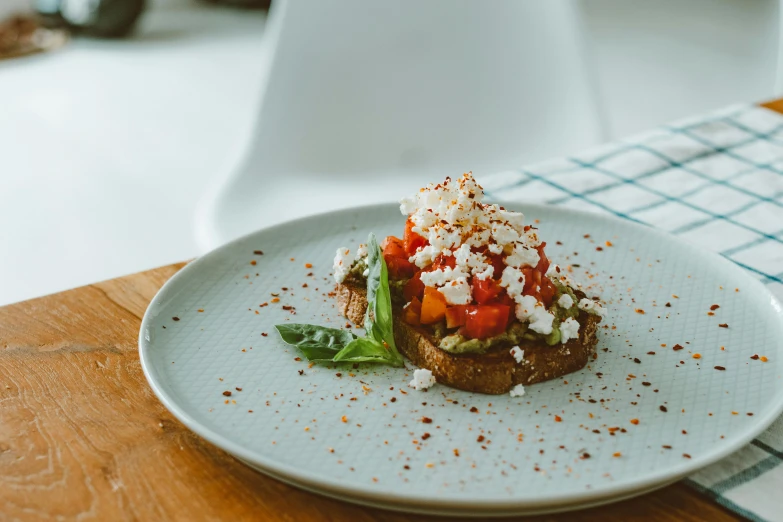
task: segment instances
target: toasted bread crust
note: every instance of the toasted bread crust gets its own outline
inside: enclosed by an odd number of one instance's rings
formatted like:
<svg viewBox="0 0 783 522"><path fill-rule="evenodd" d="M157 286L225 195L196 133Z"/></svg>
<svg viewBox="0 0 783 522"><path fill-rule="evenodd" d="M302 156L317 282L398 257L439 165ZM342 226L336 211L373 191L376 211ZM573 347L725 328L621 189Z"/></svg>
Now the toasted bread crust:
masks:
<svg viewBox="0 0 783 522"><path fill-rule="evenodd" d="M393 329L396 344L400 352L418 366L431 370L438 382L463 390L491 394L505 394L518 384L532 384L556 378L583 368L594 354L597 341L597 329L600 317L581 311L578 320L581 326L578 339L573 339L564 344L550 346L543 342L524 341L517 346L524 351L524 361L518 364L509 351L511 346L494 348L483 354L451 354L437 347L425 329L409 325L402 320L400 313L393 313ZM361 282L355 279L349 279L337 286L338 310L354 323L362 324L367 306L366 290Z"/></svg>

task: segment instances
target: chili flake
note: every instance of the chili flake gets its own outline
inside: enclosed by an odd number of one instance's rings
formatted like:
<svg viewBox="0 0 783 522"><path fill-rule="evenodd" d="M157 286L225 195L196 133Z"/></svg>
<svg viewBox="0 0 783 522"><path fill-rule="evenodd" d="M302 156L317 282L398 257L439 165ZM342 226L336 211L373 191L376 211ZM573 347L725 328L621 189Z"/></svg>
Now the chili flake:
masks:
<svg viewBox="0 0 783 522"><path fill-rule="evenodd" d="M683 346L679 344L676 344L673 346L673 350L676 351L682 350L684 348Z"/></svg>
<svg viewBox="0 0 783 522"><path fill-rule="evenodd" d="M613 457L618 458L622 456L621 453L622 452L615 452L614 454L613 452Z"/></svg>
<svg viewBox="0 0 783 522"><path fill-rule="evenodd" d="M721 366L715 366L714 369L720 371L725 371L726 369L725 367Z"/></svg>
<svg viewBox="0 0 783 522"><path fill-rule="evenodd" d="M482 442L486 439L485 438L483 435L479 435L477 438L477 442L481 443Z"/></svg>
<svg viewBox="0 0 783 522"><path fill-rule="evenodd" d="M701 357L701 355L699 353L695 353L691 356L695 359L700 359Z"/></svg>
<svg viewBox="0 0 783 522"><path fill-rule="evenodd" d="M555 416L554 418L555 422L562 422L562 418L560 416L556 415Z"/></svg>
<svg viewBox="0 0 783 522"><path fill-rule="evenodd" d="M728 328L728 324L726 323L722 323L718 325L719 327L724 328Z"/></svg>
<svg viewBox="0 0 783 522"><path fill-rule="evenodd" d="M760 359L763 362L768 362L768 358L765 356L761 356Z"/></svg>
<svg viewBox="0 0 783 522"><path fill-rule="evenodd" d="M281 300L277 297L273 297L271 300L272 303L276 303L280 301Z"/></svg>
<svg viewBox="0 0 783 522"><path fill-rule="evenodd" d="M720 306L716 304L714 304L710 306L710 310L713 311L714 311L721 307Z"/></svg>
<svg viewBox="0 0 783 522"><path fill-rule="evenodd" d="M347 415L346 417L344 414L341 418L341 420L343 423L347 423L348 421Z"/></svg>
<svg viewBox="0 0 783 522"><path fill-rule="evenodd" d="M253 254L254 253L256 255L264 255L263 251L259 250L254 250Z"/></svg>
<svg viewBox="0 0 783 522"><path fill-rule="evenodd" d="M758 360L759 358L760 357L756 354L753 355L749 358L753 360Z"/></svg>
<svg viewBox="0 0 783 522"><path fill-rule="evenodd" d="M223 395L228 397L232 395L232 392L230 391L225 391L224 390Z"/></svg>
<svg viewBox="0 0 783 522"><path fill-rule="evenodd" d="M311 263L310 263L305 263L304 267L309 269L314 267L313 266Z"/></svg>
<svg viewBox="0 0 783 522"><path fill-rule="evenodd" d="M475 406L473 407L471 407L469 411L472 413L478 413L479 411Z"/></svg>
<svg viewBox="0 0 783 522"><path fill-rule="evenodd" d="M427 417L422 417L420 421L426 424L430 424L433 422L431 418Z"/></svg>
<svg viewBox="0 0 783 522"><path fill-rule="evenodd" d="M633 419L631 419L630 422L635 425L638 425L639 424L639 420L635 418Z"/></svg>
<svg viewBox="0 0 783 522"><path fill-rule="evenodd" d="M251 260L250 263L250 265L254 265L253 266L257 265L257 261L255 260Z"/></svg>
<svg viewBox="0 0 783 522"><path fill-rule="evenodd" d="M645 314L645 311L642 309L635 309L635 312L638 314Z"/></svg>

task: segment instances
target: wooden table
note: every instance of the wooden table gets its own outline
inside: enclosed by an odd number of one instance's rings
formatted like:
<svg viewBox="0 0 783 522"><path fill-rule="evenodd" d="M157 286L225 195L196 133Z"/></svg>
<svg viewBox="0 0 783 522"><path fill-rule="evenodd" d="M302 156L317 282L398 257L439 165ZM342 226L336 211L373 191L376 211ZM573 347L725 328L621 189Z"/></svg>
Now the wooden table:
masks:
<svg viewBox="0 0 783 522"><path fill-rule="evenodd" d="M137 338L141 319L150 300L165 281L185 265L180 263L0 308L0 519L49 520L57 518L91 520L253 520L283 521L320 520L393 521L433 519L360 507L307 493L257 473L190 432L161 405L147 384L138 359ZM647 495L612 505L568 514L537 517L532 520L602 521L659 520L693 520L726 521L741 519L683 484L676 484ZM783 99L764 105L783 114Z"/></svg>

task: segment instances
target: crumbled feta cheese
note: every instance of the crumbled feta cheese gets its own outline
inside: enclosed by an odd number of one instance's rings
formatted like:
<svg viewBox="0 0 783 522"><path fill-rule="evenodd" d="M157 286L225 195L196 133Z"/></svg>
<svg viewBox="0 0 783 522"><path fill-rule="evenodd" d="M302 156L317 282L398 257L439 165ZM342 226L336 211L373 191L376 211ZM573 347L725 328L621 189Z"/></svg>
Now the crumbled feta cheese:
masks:
<svg viewBox="0 0 783 522"><path fill-rule="evenodd" d="M416 369L414 372L413 378L410 382L408 386L420 391L425 390L437 383L431 371L427 369Z"/></svg>
<svg viewBox="0 0 783 522"><path fill-rule="evenodd" d="M578 338L579 327L579 323L574 319L569 317L564 321L560 324L561 342L564 344L570 340Z"/></svg>
<svg viewBox="0 0 783 522"><path fill-rule="evenodd" d="M550 265L545 275L548 277L558 277L559 273L560 273L560 269L558 265L554 263L550 263Z"/></svg>
<svg viewBox="0 0 783 522"><path fill-rule="evenodd" d="M554 320L554 315L546 310L543 304L538 302L533 296L523 296L517 303L516 312L517 318L522 322L528 321L530 330L545 335L552 333L553 328L552 324Z"/></svg>
<svg viewBox="0 0 783 522"><path fill-rule="evenodd" d="M421 275L421 281L425 286L436 287L442 286L458 279L465 279L470 275L458 266L457 268L446 267L428 272L423 272Z"/></svg>
<svg viewBox="0 0 783 522"><path fill-rule="evenodd" d="M499 282L500 286L505 287L508 294L511 298L518 302L523 298L522 292L523 292L525 281L525 277L521 270L512 266L508 266L504 269Z"/></svg>
<svg viewBox="0 0 783 522"><path fill-rule="evenodd" d="M518 364L522 363L524 359L524 350L520 350L519 346L515 346L511 348L510 353L514 358Z"/></svg>
<svg viewBox="0 0 783 522"><path fill-rule="evenodd" d="M342 247L337 249L333 264L334 279L338 283L342 283L350 272L352 262L349 255L351 250Z"/></svg>
<svg viewBox="0 0 783 522"><path fill-rule="evenodd" d="M493 242L488 245L488 250L493 254L501 254L503 251L503 246Z"/></svg>
<svg viewBox="0 0 783 522"><path fill-rule="evenodd" d="M522 243L514 243L512 253L506 257L505 262L508 266L513 266L522 268L527 266L534 267L538 265L540 258L539 254L537 250L529 247Z"/></svg>
<svg viewBox="0 0 783 522"><path fill-rule="evenodd" d="M484 271L474 274L474 277L481 280L485 280L494 276L494 266L490 265L488 265Z"/></svg>
<svg viewBox="0 0 783 522"><path fill-rule="evenodd" d="M358 260L365 258L368 256L368 250L365 244L360 244L357 250L356 254L355 259Z"/></svg>
<svg viewBox="0 0 783 522"><path fill-rule="evenodd" d="M414 195L413 197L405 197L400 200L400 210L403 215L408 216L413 213L417 210L417 199Z"/></svg>
<svg viewBox="0 0 783 522"><path fill-rule="evenodd" d="M589 313L594 313L598 315L603 315L605 311L602 306L598 303L590 299L584 298L579 301L578 306L581 309Z"/></svg>
<svg viewBox="0 0 783 522"><path fill-rule="evenodd" d="M459 248L454 251L455 260L457 265L474 274L480 273L486 271L487 267L491 266L485 255L479 252L473 252L468 244L463 243Z"/></svg>
<svg viewBox="0 0 783 522"><path fill-rule="evenodd" d="M525 395L525 390L523 384L519 384L515 386L510 390L510 396L513 398L517 397L521 397Z"/></svg>
<svg viewBox="0 0 783 522"><path fill-rule="evenodd" d="M514 227L506 223L492 223L492 237L498 244L503 245L510 244L520 240L520 235Z"/></svg>
<svg viewBox="0 0 783 522"><path fill-rule="evenodd" d="M571 308L572 307L574 303L573 298L568 294L564 294L558 299L557 303L560 307L567 310Z"/></svg>
<svg viewBox="0 0 783 522"><path fill-rule="evenodd" d="M471 287L468 283L466 278L461 277L448 283L444 286L438 289L444 296L448 304L453 305L466 305L472 303L472 294Z"/></svg>

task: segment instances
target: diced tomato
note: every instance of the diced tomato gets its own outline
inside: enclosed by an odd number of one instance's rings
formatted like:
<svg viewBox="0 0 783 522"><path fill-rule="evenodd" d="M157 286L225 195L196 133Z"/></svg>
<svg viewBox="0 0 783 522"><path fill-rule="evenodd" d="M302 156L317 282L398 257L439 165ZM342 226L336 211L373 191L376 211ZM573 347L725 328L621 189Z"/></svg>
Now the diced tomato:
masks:
<svg viewBox="0 0 783 522"><path fill-rule="evenodd" d="M408 255L409 256L413 255L419 247L423 247L428 243L426 239L412 230L415 224L409 218L406 223L405 231L403 237L404 247Z"/></svg>
<svg viewBox="0 0 783 522"><path fill-rule="evenodd" d="M544 247L546 246L546 242L542 242L537 249L540 257L540 259L535 269L545 275L548 269L550 265L550 261L547 257L544 251Z"/></svg>
<svg viewBox="0 0 783 522"><path fill-rule="evenodd" d="M448 256L441 254L436 257L432 264L427 271L432 271L438 269L442 270L446 267L455 268L456 266L456 258L452 255Z"/></svg>
<svg viewBox="0 0 783 522"><path fill-rule="evenodd" d="M391 257L398 257L408 259L409 257L406 252L404 246L403 240L393 236L389 236L384 240L383 252L384 258Z"/></svg>
<svg viewBox="0 0 783 522"><path fill-rule="evenodd" d="M511 324L516 318L516 304L514 300L504 291L499 297L497 301L501 304L505 305L509 307L509 315L508 317L507 326Z"/></svg>
<svg viewBox="0 0 783 522"><path fill-rule="evenodd" d="M556 287L548 277L543 277L542 282L540 288L540 299L546 307L550 306L552 302L557 289Z"/></svg>
<svg viewBox="0 0 783 522"><path fill-rule="evenodd" d="M407 302L415 297L422 300L423 296L425 287L421 281L421 277L422 271L418 270L413 276L405 285L403 290L403 294Z"/></svg>
<svg viewBox="0 0 783 522"><path fill-rule="evenodd" d="M390 279L394 280L403 279L407 279L413 276L416 269L416 267L406 259L397 257L385 257L386 262Z"/></svg>
<svg viewBox="0 0 783 522"><path fill-rule="evenodd" d="M505 264L502 256L498 254L488 254L490 262L494 268L493 273L493 278L497 280L500 279L505 268Z"/></svg>
<svg viewBox="0 0 783 522"><path fill-rule="evenodd" d="M404 248L402 240L392 236L388 236L384 242L383 255L386 262L390 279L406 279L412 277L416 271L416 267L408 260L408 256Z"/></svg>
<svg viewBox="0 0 783 522"><path fill-rule="evenodd" d="M523 290L523 295L530 295L534 294L537 290L537 286L540 279L540 273L532 268L527 267L522 269L523 274L525 278L525 282ZM539 277L537 282L536 277Z"/></svg>
<svg viewBox="0 0 783 522"><path fill-rule="evenodd" d="M488 278L483 280L474 277L472 284L472 293L475 302L479 304L487 304L494 301L504 290L495 280Z"/></svg>
<svg viewBox="0 0 783 522"><path fill-rule="evenodd" d="M422 303L417 297L413 297L405 308L404 310L403 319L408 324L416 326L420 325L420 319L422 307Z"/></svg>
<svg viewBox="0 0 783 522"><path fill-rule="evenodd" d="M445 312L446 324L448 328L454 328L465 325L466 320L466 316L468 305L456 305L447 307Z"/></svg>
<svg viewBox="0 0 783 522"><path fill-rule="evenodd" d="M492 305L486 305L468 306L465 325L463 332L466 337L473 339L484 339L505 333L506 328L510 311L509 306L500 304L494 304Z"/></svg>
<svg viewBox="0 0 783 522"><path fill-rule="evenodd" d="M442 293L433 287L425 287L420 319L422 324L432 324L438 322L444 318L447 306L446 300Z"/></svg>

